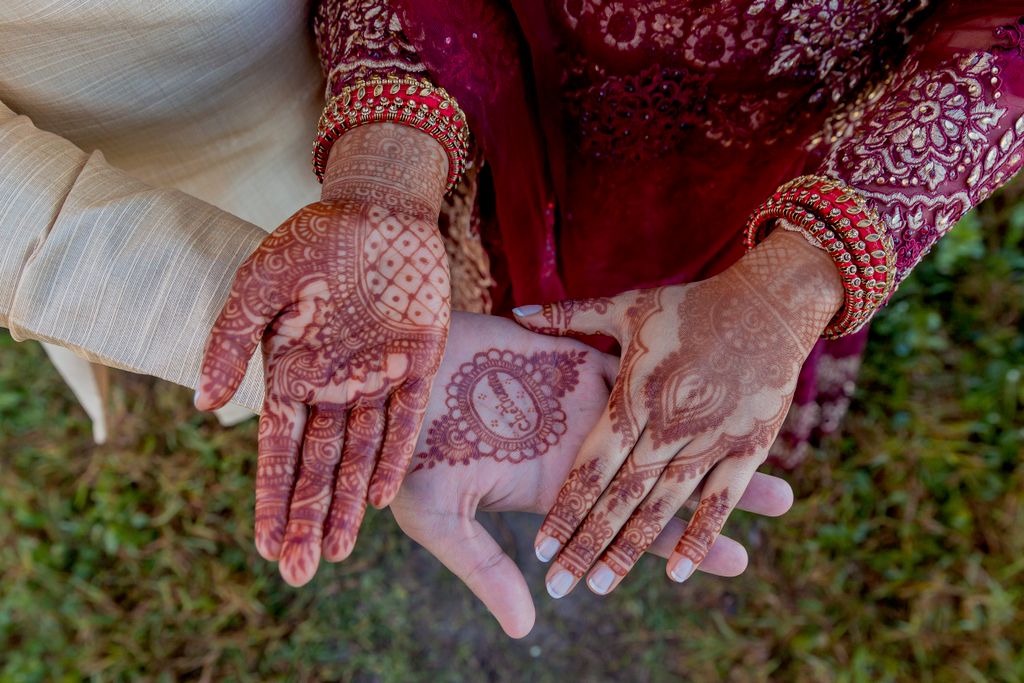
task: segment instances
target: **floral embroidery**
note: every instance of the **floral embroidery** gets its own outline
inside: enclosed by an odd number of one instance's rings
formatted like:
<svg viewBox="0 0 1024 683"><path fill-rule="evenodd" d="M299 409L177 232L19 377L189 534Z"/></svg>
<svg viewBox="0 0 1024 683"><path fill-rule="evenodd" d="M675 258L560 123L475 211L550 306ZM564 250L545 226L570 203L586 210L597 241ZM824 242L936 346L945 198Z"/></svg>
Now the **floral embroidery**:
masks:
<svg viewBox="0 0 1024 683"><path fill-rule="evenodd" d="M693 20L684 44L683 55L690 64L701 68L716 69L732 62L737 49L740 45L746 55L758 54L768 46L768 41L762 33L764 26L759 20L745 20L741 23L735 3L730 0L719 0L710 8L697 15Z"/></svg>
<svg viewBox="0 0 1024 683"><path fill-rule="evenodd" d="M314 20L314 31L321 62L327 78L327 97L331 96L353 81L375 75L422 73L425 69L414 48L404 35L397 16L388 3L383 3L376 0L323 0L319 3Z"/></svg>
<svg viewBox="0 0 1024 683"><path fill-rule="evenodd" d="M601 12L600 27L603 34L605 43L619 49L637 48L642 42L646 34L646 22L636 7L626 7L621 3L612 3Z"/></svg>
<svg viewBox="0 0 1024 683"><path fill-rule="evenodd" d="M902 280L942 234L948 232L962 215L1020 168L1024 141L1024 121L1019 119L1007 127L1003 120L1007 110L998 104L996 55L984 52L972 52L955 57L930 70L922 70L912 58L853 136L836 146L824 162L824 172L847 180L874 204L892 233L897 252L897 281ZM994 140L1002 126L1006 131Z"/></svg>
<svg viewBox="0 0 1024 683"><path fill-rule="evenodd" d="M755 16L759 14L767 8L770 8L770 11L778 11L786 6L787 0L754 0L749 7L746 13L749 16Z"/></svg>
<svg viewBox="0 0 1024 683"><path fill-rule="evenodd" d="M736 38L734 34L738 21L733 7L727 3L718 3L714 12L696 17L685 43L684 56L690 63L700 67L716 68L730 62L736 47Z"/></svg>
<svg viewBox="0 0 1024 683"><path fill-rule="evenodd" d="M993 56L985 53L976 53L944 68L921 72L913 61L909 61L902 78L897 79L900 96L884 103L872 119L867 130L862 130L857 142L844 154L844 165L849 173L848 180L855 182L874 182L878 184L921 185L932 191L947 179L948 174L975 162L986 146L988 133L997 125L1006 110L979 97L985 87L983 81L991 75Z"/></svg>
<svg viewBox="0 0 1024 683"><path fill-rule="evenodd" d="M568 114L579 124L580 147L593 156L640 160L676 149L696 121L708 139L728 145L772 144L789 136L827 107L834 109L862 87L865 80L901 58L925 0L888 0L870 4L855 0L802 0L796 4L775 0L756 0L747 4L730 0L683 3L655 0L635 4L594 0L564 0L557 15L568 33L564 52L567 64L563 79ZM591 53L595 41L620 51L643 49L654 58L645 60L641 71L617 73ZM654 94L644 87L659 79L673 92ZM747 83L777 83L778 88L744 88ZM724 70L730 73L727 79L716 78ZM687 107L680 118L677 103ZM729 84L715 90L716 81ZM624 104L621 113L610 107ZM660 134L664 142L657 144L655 134Z"/></svg>
<svg viewBox="0 0 1024 683"><path fill-rule="evenodd" d="M652 23L652 38L658 46L664 48L674 46L678 40L684 36L684 23L682 17L675 14L659 12L655 14Z"/></svg>
<svg viewBox="0 0 1024 683"><path fill-rule="evenodd" d="M839 61L860 51L875 35L881 24L889 22L903 10L904 2L889 0L885 2L847 2L843 0L803 0L781 15L782 30L789 40L781 41L769 71L769 75L794 74L806 71L821 79L827 77Z"/></svg>

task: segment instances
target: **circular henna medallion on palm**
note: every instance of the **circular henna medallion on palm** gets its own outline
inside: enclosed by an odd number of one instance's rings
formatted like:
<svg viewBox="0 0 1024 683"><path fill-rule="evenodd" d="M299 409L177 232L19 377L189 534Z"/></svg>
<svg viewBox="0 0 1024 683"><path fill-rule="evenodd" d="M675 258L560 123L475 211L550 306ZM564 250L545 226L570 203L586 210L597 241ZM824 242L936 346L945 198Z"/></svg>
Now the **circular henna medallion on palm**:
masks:
<svg viewBox="0 0 1024 683"><path fill-rule="evenodd" d="M462 364L446 385L446 413L429 426L426 442L427 451L419 454L420 466L432 467L442 462L452 465L465 464L483 457L515 463L541 456L560 440L566 429L566 415L559 400L573 390L579 381L578 366L584 362L586 352L542 352L527 356L507 350L491 349L476 354L470 362Z"/></svg>

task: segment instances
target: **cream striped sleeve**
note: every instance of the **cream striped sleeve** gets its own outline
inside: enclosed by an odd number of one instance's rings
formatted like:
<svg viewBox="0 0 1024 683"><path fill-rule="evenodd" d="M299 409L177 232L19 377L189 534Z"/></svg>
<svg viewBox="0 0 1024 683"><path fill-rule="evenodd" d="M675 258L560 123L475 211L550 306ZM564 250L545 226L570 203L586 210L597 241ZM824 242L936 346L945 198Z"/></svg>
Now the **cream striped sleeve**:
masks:
<svg viewBox="0 0 1024 683"><path fill-rule="evenodd" d="M93 362L161 378L190 387L196 387L206 337L226 296L236 269L266 234L260 228L177 190L152 187L109 165L99 151L87 154L63 138L37 129L27 117L17 115L0 101L0 324L9 328L15 340L35 339L60 345ZM263 394L261 361L257 353L233 402L259 412Z"/></svg>

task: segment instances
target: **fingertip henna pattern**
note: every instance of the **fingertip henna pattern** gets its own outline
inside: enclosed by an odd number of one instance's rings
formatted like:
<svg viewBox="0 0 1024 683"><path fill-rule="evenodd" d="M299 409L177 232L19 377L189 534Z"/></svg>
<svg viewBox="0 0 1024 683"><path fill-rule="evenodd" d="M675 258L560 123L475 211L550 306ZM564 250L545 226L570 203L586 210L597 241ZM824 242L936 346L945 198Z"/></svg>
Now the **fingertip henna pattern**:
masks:
<svg viewBox="0 0 1024 683"><path fill-rule="evenodd" d="M704 559L717 538L723 526L731 508L729 491L726 487L719 492L712 493L703 498L696 509L686 530L677 544L675 551L692 562L696 568Z"/></svg>
<svg viewBox="0 0 1024 683"><path fill-rule="evenodd" d="M301 585L313 577L320 559L324 523L332 497L332 483L337 465L341 457L342 444L341 439L345 424L345 411L338 406L321 404L314 407L306 426L298 481L293 492L281 554L280 572L292 585Z"/></svg>
<svg viewBox="0 0 1024 683"><path fill-rule="evenodd" d="M574 318L577 314L592 311L602 315L606 313L609 307L614 301L610 298L594 298L590 299L568 300L562 302L543 304L541 313L548 325L534 328L538 333L559 336L568 336L572 337L585 336L571 330Z"/></svg>
<svg viewBox="0 0 1024 683"><path fill-rule="evenodd" d="M644 504L634 511L639 502L644 500L651 488L664 470L668 460L664 459L637 466L633 460L628 460L615 476L608 488L607 496L592 509L577 532L573 536L558 557L558 563L579 578L588 570L608 543L615 537L621 554L643 553L646 546L640 546L641 535L646 535L651 527L660 525L660 519ZM660 510L668 505L660 500L656 505L649 506ZM619 533L619 529L628 514L629 518ZM614 560L608 564L616 571ZM623 562L618 562L618 568L623 569ZM628 539L621 536L628 531Z"/></svg>
<svg viewBox="0 0 1024 683"><path fill-rule="evenodd" d="M605 553L603 560L618 576L625 576L661 533L665 521L673 512L664 498L660 498L651 503L644 502L629 519Z"/></svg>
<svg viewBox="0 0 1024 683"><path fill-rule="evenodd" d="M295 483L299 447L305 420L306 407L282 402L271 393L266 399L259 423L258 440L258 455L254 520L256 546L261 556L269 560L278 560L284 537L292 489Z"/></svg>
<svg viewBox="0 0 1024 683"><path fill-rule="evenodd" d="M528 356L511 351L493 348L474 355L472 360L461 365L446 386L446 414L434 420L427 431L426 451L418 454L417 469L445 463L454 466L486 457L502 462L516 463L540 457L558 442L566 431L566 416L559 400L574 390L579 381L579 366L586 361L587 351L539 352Z"/></svg>
<svg viewBox="0 0 1024 683"><path fill-rule="evenodd" d="M366 494L375 462L375 456L383 436L385 421L382 405L357 407L350 412L345 435L341 464L335 477L333 497L325 526L323 549L325 559L332 562L340 561L349 555L353 549L366 508Z"/></svg>
<svg viewBox="0 0 1024 683"><path fill-rule="evenodd" d="M541 526L541 533L551 536L563 544L567 543L600 495L603 489L602 483L603 467L601 458L593 458L572 470L561 488L554 504Z"/></svg>
<svg viewBox="0 0 1024 683"><path fill-rule="evenodd" d="M579 579L588 571L604 548L610 538L614 537L615 529L606 513L599 510L590 513L557 558L557 562Z"/></svg>

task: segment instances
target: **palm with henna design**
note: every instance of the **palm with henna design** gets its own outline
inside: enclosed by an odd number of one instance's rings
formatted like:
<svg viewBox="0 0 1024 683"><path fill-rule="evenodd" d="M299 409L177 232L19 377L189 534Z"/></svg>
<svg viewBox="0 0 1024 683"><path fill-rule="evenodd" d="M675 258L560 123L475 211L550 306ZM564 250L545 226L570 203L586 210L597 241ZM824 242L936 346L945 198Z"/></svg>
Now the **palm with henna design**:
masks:
<svg viewBox="0 0 1024 683"><path fill-rule="evenodd" d="M436 223L448 163L439 144L421 132L387 123L356 128L336 143L327 168L323 201L304 207L278 227L239 268L232 289L208 339L196 404L207 410L224 405L237 389L256 346L262 342L266 387L264 406L260 420L255 523L256 547L265 558L281 560L280 571L288 582L298 586L312 578L322 553L330 560L341 560L351 552L368 501L381 508L393 499L406 472L427 405L431 383L442 358L449 322L449 278L446 256Z"/></svg>
<svg viewBox="0 0 1024 683"><path fill-rule="evenodd" d="M548 574L548 591L555 597L566 595L587 572L590 588L600 594L613 590L677 510L700 486L701 500L666 567L674 580L683 581L707 558L726 519L768 453L789 408L799 371L808 353L843 300L839 274L828 254L811 245L798 233L779 231L727 270L703 282L626 293L597 303L571 302L519 310L517 320L526 327L561 334L606 334L617 338L623 350L619 372L607 408L582 445L577 465L544 521L536 543L538 558L555 561Z"/></svg>
<svg viewBox="0 0 1024 683"><path fill-rule="evenodd" d="M508 634L516 638L527 634L534 622L533 600L519 569L475 518L478 510L544 512L551 507L572 465L580 444L603 411L617 364L616 359L572 340L535 335L502 318L455 313L442 365L437 375L411 470L390 508L401 528L455 573L482 600ZM738 502L738 507L763 515L782 515L790 506L793 492L782 479L757 474ZM732 577L744 571L748 557L741 544L722 536L701 565L703 572ZM643 544L643 550L668 558L683 532L685 521L671 517L654 531L637 526L636 535L653 534Z"/></svg>

